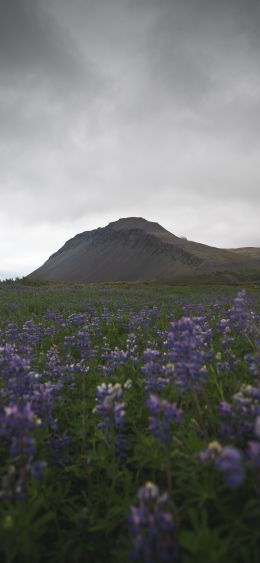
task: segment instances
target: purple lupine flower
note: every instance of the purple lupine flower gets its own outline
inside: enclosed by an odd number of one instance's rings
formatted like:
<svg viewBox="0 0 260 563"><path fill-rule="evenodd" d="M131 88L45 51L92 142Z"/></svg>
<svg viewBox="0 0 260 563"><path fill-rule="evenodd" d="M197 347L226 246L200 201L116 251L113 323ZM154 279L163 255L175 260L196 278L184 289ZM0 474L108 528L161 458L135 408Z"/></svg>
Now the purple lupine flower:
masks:
<svg viewBox="0 0 260 563"><path fill-rule="evenodd" d="M37 453L36 448L36 441L34 437L33 432L37 425L39 420L32 409L30 403L22 405L9 405L4 408L4 412L0 418L0 425L1 429L0 434L4 445L8 448L10 457L13 458L13 463L8 467L7 472L2 478L0 496L6 498L22 500L25 498L26 485L32 476L41 479L43 476L43 470L47 465L46 461L34 459Z"/></svg>
<svg viewBox="0 0 260 563"><path fill-rule="evenodd" d="M169 385L172 379L173 370L168 370L169 362L167 366L163 365L164 355L162 356L160 351L153 347L154 348L147 348L143 353L141 358L145 363L141 368L141 372L144 377L145 381L145 387L148 393L156 392L161 393L165 387ZM150 342L151 346L154 343Z"/></svg>
<svg viewBox="0 0 260 563"><path fill-rule="evenodd" d="M152 414L149 418L149 426L150 430L154 436L164 443L168 443L171 438L171 434L173 424L181 424L183 421L182 415L183 413L181 409L179 409L175 403L171 403L166 400L162 400L155 395L151 394L147 402L147 406Z"/></svg>
<svg viewBox="0 0 260 563"><path fill-rule="evenodd" d="M123 394L123 387L119 384L107 384L103 383L97 387L96 397L97 403L94 412L102 419L98 426L104 433L108 444L111 442L111 437L122 430L124 428L125 420L125 403L121 401Z"/></svg>
<svg viewBox="0 0 260 563"><path fill-rule="evenodd" d="M174 521L173 510L167 493L160 495L158 487L152 483L149 482L139 489L138 496L139 501L138 505L134 505L130 508L129 523L129 530L133 546L133 550L130 556L135 560L147 563L154 563L173 562L178 560L178 550L175 538L175 531L176 529Z"/></svg>
<svg viewBox="0 0 260 563"><path fill-rule="evenodd" d="M14 403L30 391L32 379L30 373L32 359L29 357L23 357L19 354L15 345L11 344L8 344L0 348L0 363L1 373L4 383L0 390L0 395L7 401L13 401Z"/></svg>
<svg viewBox="0 0 260 563"><path fill-rule="evenodd" d="M136 344L137 339L136 335L134 333L130 333L126 341L126 351L127 349L129 360L130 358L133 365L137 365L138 361L138 351L137 342Z"/></svg>
<svg viewBox="0 0 260 563"><path fill-rule="evenodd" d="M260 353L258 352L257 352L253 354L246 354L244 358L246 361L249 367L250 372L252 373L254 377L259 378L260 378Z"/></svg>
<svg viewBox="0 0 260 563"><path fill-rule="evenodd" d="M19 332L19 330L16 324L14 323L8 323L5 334L6 334L7 343L10 344L16 342L18 338Z"/></svg>
<svg viewBox="0 0 260 563"><path fill-rule="evenodd" d="M226 485L231 489L235 489L242 485L245 479L245 470L241 452L236 448L229 446L222 448L218 441L214 441L209 444L208 448L199 454L199 458L202 463L212 463L217 469L223 473Z"/></svg>
<svg viewBox="0 0 260 563"><path fill-rule="evenodd" d="M148 348L145 350L144 351L141 359L147 362L149 362L155 359L156 360L159 356L160 358L160 351L156 349L152 349Z"/></svg>
<svg viewBox="0 0 260 563"><path fill-rule="evenodd" d="M246 294L245 289L239 292L234 300L234 305L230 308L229 312L230 318L232 323L239 332L243 332L246 328L248 323L248 314L246 310Z"/></svg>
<svg viewBox="0 0 260 563"><path fill-rule="evenodd" d="M76 326L85 324L87 319L86 320L86 315L85 313L75 312L77 313L73 313L68 317L67 322L68 320L68 325L74 325Z"/></svg>
<svg viewBox="0 0 260 563"><path fill-rule="evenodd" d="M241 337L246 333L250 338L252 337L256 338L259 337L259 331L255 323L256 319L254 313L248 311L247 306L247 297L246 292L247 291L243 290L239 292L234 300L234 305L228 310L231 325Z"/></svg>
<svg viewBox="0 0 260 563"><path fill-rule="evenodd" d="M129 353L127 351L121 350L117 347L113 350L112 350L107 345L103 349L102 357L105 359L106 365L99 365L99 369L105 376L113 374L119 368L127 363L129 357Z"/></svg>
<svg viewBox="0 0 260 563"><path fill-rule="evenodd" d="M218 324L218 329L221 335L221 346L224 351L225 351L231 348L229 347L234 344L235 340L233 336L231 336L231 323L230 319L221 319Z"/></svg>
<svg viewBox="0 0 260 563"><path fill-rule="evenodd" d="M43 339L46 335L46 331L42 325L40 324L36 324L33 320L29 320L24 323L20 336L21 341L25 344L27 344L33 347L37 346Z"/></svg>
<svg viewBox="0 0 260 563"><path fill-rule="evenodd" d="M6 406L4 409L4 413L1 417L1 431L0 436L9 441L9 450L10 456L14 457L19 455L26 456L34 456L36 449L36 444L31 432L35 427L35 414L32 410L30 402L22 406L14 405Z"/></svg>
<svg viewBox="0 0 260 563"><path fill-rule="evenodd" d="M236 438L241 439L245 437L252 437L254 430L255 418L260 414L260 388L249 385L243 385L240 391L233 396L232 403L227 403L226 401L222 401L219 405L219 410L221 419L221 423L219 429L219 435L226 436L228 433L231 438Z"/></svg>
<svg viewBox="0 0 260 563"><path fill-rule="evenodd" d="M89 330L84 328L75 334L71 336L64 336L64 347L66 355L69 357L71 356L71 353L75 353L80 356L81 359L88 360L95 355L96 351L92 348L91 341L91 336Z"/></svg>
<svg viewBox="0 0 260 563"><path fill-rule="evenodd" d="M207 323L207 319L199 317L194 318L183 317L179 320L171 323L171 330L167 335L165 345L167 352L165 355L166 360L174 364L174 380L181 393L184 393L190 389L199 389L203 384L207 382L208 376L208 372L206 364L212 357L211 344L212 336L212 332Z"/></svg>
<svg viewBox="0 0 260 563"><path fill-rule="evenodd" d="M231 446L227 446L222 449L216 461L216 466L224 475L225 481L228 487L232 489L235 489L242 485L245 479L245 471L242 457L241 452L237 449Z"/></svg>
<svg viewBox="0 0 260 563"><path fill-rule="evenodd" d="M62 378L63 372L60 355L57 346L52 346L48 351L46 357L45 367L44 372L44 376L49 378L50 379L54 380Z"/></svg>
<svg viewBox="0 0 260 563"><path fill-rule="evenodd" d="M49 426L56 431L57 427L57 420L54 416L53 412L54 406L54 399L59 396L64 384L60 383L54 384L49 381L37 386L33 391L31 395L31 403L34 410L41 419L43 427Z"/></svg>
<svg viewBox="0 0 260 563"><path fill-rule="evenodd" d="M145 379L145 387L148 393L150 393L153 391L161 392L170 382L171 380L166 371L165 368L155 361L148 361L145 365L141 367L141 372Z"/></svg>
<svg viewBox="0 0 260 563"><path fill-rule="evenodd" d="M54 416L54 408L55 400L59 397L63 384L59 377L62 370L57 354L49 358L50 362L46 372L38 373L31 370L31 366L33 359L27 347L19 346L19 354L16 345L7 344L0 349L0 362L1 376L4 383L0 390L0 396L7 405L0 414L1 423L0 428L0 434L6 449L13 460L12 465L15 470L8 470L2 481L3 495L12 498L24 498L27 482L33 476L41 479L46 462L37 459L36 443L34 432L37 425L43 428L49 427L57 432L58 421ZM55 379L59 382L46 381L46 377Z"/></svg>

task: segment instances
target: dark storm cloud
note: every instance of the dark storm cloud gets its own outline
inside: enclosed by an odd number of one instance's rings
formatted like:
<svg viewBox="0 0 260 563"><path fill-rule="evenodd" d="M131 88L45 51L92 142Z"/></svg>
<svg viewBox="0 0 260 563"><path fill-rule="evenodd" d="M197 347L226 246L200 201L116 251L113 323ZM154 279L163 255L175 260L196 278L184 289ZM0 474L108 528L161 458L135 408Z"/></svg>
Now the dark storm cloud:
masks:
<svg viewBox="0 0 260 563"><path fill-rule="evenodd" d="M150 17L150 26L142 40L140 50L143 57L142 75L138 79L146 81L144 88L150 99L157 99L159 106L163 102L172 103L174 107L188 108L197 114L202 103L206 112L210 110L217 97L220 107L224 101L226 85L230 96L233 87L240 80L249 81L248 87L250 91L250 72L259 85L260 70L259 65L259 57L260 37L258 32L260 20L259 15L259 2L253 0L248 2L243 1L211 2L204 0L171 1L163 0L159 3L147 0L139 2L129 2L129 8L134 4L137 11L141 4ZM236 98L236 89L232 94ZM146 101L144 96L144 107Z"/></svg>
<svg viewBox="0 0 260 563"><path fill-rule="evenodd" d="M105 72L101 75L94 62L89 60L86 54L81 53L72 35L58 23L50 11L47 0L0 0L0 106L1 142L12 141L16 144L22 142L24 147L27 142L35 142L40 145L51 142L57 125L61 127L61 133L78 110L79 104L89 104L100 91L105 91L106 85Z"/></svg>
<svg viewBox="0 0 260 563"><path fill-rule="evenodd" d="M55 83L60 80L68 83L74 79L78 79L83 70L82 57L68 34L63 31L51 17L46 7L48 3L41 0L0 0L0 50L1 82L9 80L12 85L17 76L24 81L25 85L31 81L33 77L51 79Z"/></svg>
<svg viewBox="0 0 260 563"><path fill-rule="evenodd" d="M160 222L175 233L220 246L260 245L258 220L259 212L260 136L260 63L260 2L253 0L73 0L0 0L0 240L12 229L12 235L0 248L4 260L3 269L24 272L34 268L69 237L79 231L100 226L120 216L142 215ZM21 241L24 252L18 251L17 240Z"/></svg>

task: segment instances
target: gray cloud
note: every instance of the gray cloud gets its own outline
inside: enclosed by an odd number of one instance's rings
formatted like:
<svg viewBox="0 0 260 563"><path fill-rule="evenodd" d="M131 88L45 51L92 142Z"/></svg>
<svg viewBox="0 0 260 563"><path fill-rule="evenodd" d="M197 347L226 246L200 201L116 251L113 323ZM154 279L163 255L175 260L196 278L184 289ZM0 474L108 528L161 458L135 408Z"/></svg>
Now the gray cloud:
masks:
<svg viewBox="0 0 260 563"><path fill-rule="evenodd" d="M35 77L39 78L44 82L44 78L51 79L55 84L59 81L68 83L71 79L79 77L82 71L82 57L75 44L59 25L52 18L43 0L0 0L0 60L2 80L7 78L12 83L18 76L27 85Z"/></svg>
<svg viewBox="0 0 260 563"><path fill-rule="evenodd" d="M260 245L259 220L259 203L260 144L259 137L260 101L259 34L260 6L258 0L234 0L214 2L197 0L73 0L0 0L0 231L2 266L4 272L26 273L33 269L68 238L80 231L102 225L121 216L140 215L160 222L171 231L218 246Z"/></svg>

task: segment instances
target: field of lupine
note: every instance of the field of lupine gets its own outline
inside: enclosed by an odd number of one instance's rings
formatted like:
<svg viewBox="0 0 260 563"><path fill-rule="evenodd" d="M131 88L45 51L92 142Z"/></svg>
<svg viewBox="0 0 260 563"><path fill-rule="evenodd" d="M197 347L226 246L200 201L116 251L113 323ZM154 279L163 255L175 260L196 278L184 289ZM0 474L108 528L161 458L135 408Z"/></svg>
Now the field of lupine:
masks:
<svg viewBox="0 0 260 563"><path fill-rule="evenodd" d="M172 562L193 563L260 563L260 289L239 290L231 287L196 288L126 284L110 285L27 285L20 282L0 283L0 522L0 560L4 563L70 563L75 562L122 563L134 560L149 563Z"/></svg>

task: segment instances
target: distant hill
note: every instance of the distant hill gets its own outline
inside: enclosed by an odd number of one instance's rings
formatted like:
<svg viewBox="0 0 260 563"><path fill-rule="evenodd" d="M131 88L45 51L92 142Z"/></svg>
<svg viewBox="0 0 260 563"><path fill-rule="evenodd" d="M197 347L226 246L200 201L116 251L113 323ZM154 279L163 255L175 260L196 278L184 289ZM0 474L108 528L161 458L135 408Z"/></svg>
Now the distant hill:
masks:
<svg viewBox="0 0 260 563"><path fill-rule="evenodd" d="M260 272L260 248L221 249L190 241L176 236L165 229L157 223L148 221L142 218L131 217L120 219L103 228L99 228L81 233L69 240L40 267L29 275L27 279L38 280L84 282L172 280L184 277L208 275L221 272L242 272L249 271Z"/></svg>

